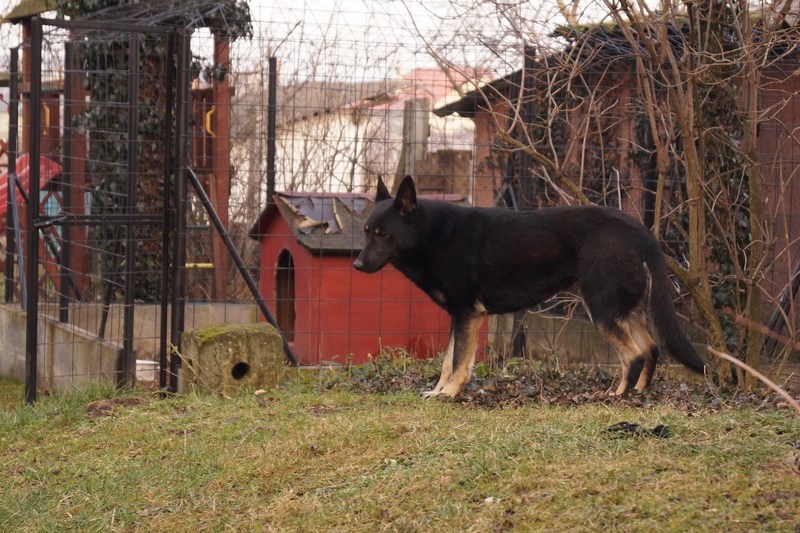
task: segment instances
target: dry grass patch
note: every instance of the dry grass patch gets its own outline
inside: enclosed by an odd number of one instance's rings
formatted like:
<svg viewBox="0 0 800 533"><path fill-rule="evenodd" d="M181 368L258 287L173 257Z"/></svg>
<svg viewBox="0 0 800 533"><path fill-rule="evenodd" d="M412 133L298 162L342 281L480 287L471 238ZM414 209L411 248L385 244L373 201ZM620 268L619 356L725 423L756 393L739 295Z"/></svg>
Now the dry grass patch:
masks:
<svg viewBox="0 0 800 533"><path fill-rule="evenodd" d="M23 395L24 393L22 384L14 380L8 378L0 377L0 411L9 410L19 407L23 402Z"/></svg>

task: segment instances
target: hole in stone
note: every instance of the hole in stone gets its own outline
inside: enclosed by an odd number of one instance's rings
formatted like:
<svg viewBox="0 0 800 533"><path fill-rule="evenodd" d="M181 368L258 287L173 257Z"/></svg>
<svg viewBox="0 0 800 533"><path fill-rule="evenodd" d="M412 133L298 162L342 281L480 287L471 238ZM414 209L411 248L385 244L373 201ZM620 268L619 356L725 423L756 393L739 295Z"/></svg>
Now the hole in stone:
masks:
<svg viewBox="0 0 800 533"><path fill-rule="evenodd" d="M243 362L241 362L234 365L231 370L231 374L234 379L240 380L246 376L250 371L250 364Z"/></svg>

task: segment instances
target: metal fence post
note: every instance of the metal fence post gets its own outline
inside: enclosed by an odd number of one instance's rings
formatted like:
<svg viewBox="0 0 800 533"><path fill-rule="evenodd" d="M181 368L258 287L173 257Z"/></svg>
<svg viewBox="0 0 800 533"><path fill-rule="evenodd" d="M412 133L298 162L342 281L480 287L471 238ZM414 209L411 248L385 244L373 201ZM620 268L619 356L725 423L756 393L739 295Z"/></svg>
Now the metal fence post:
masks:
<svg viewBox="0 0 800 533"><path fill-rule="evenodd" d="M186 284L185 275L186 243L187 174L189 151L190 75L189 71L191 55L190 47L191 41L191 31L183 30L179 33L178 40L177 103L176 112L176 130L175 135L177 156L175 162L175 186L174 190L175 208L172 275L173 285L171 300L172 304L171 323L171 341L172 347L170 363L170 390L176 391L178 384L177 374L180 358L181 335L184 329Z"/></svg>
<svg viewBox="0 0 800 533"><path fill-rule="evenodd" d="M72 101L73 97L71 69L73 68L73 56L74 48L72 42L66 42L64 49L64 61L65 69L63 102L64 100L63 117L62 160L62 172L61 176L62 186L62 212L71 214L72 210L71 199L71 181L72 177L71 164L72 150L71 146L73 125L72 118ZM59 289L59 322L66 323L69 319L69 304L68 293L71 281L70 272L70 264L71 224L63 224L61 228L61 242L60 255L61 259Z"/></svg>
<svg viewBox="0 0 800 533"><path fill-rule="evenodd" d="M31 47L30 97L31 107L30 112L29 147L29 186L27 220L27 281L25 289L27 293L25 395L25 402L35 403L37 390L38 295L39 241L36 224L39 213L40 173L39 163L40 159L41 101L41 52L43 36L41 19L34 17L31 22Z"/></svg>
<svg viewBox="0 0 800 533"><path fill-rule="evenodd" d="M139 37L137 33L131 33L129 40L128 65L129 69L128 78L128 138L127 187L124 214L130 219L126 225L125 259L123 317L123 328L122 381L126 386L133 387L136 381L136 356L133 345L134 327L134 315L136 244L132 219L137 210L137 190L136 185L138 169L138 106L140 74L139 69Z"/></svg>
<svg viewBox="0 0 800 533"><path fill-rule="evenodd" d="M172 211L174 204L172 197L171 176L175 175L173 147L173 138L172 117L170 113L174 104L175 63L174 58L178 33L174 31L169 34L167 45L166 84L165 124L164 128L165 148L163 189L162 236L161 293L159 355L159 389L167 391L168 343L168 336L170 300L169 296L170 292L170 239L173 218Z"/></svg>
<svg viewBox="0 0 800 533"><path fill-rule="evenodd" d="M18 156L18 131L19 111L18 78L19 48L15 47L10 50L9 124L8 157L6 232L6 239L5 304L13 302L14 282L14 272L15 248L22 245L16 238L15 233L19 231L18 222L18 217L15 217L16 181L16 160Z"/></svg>

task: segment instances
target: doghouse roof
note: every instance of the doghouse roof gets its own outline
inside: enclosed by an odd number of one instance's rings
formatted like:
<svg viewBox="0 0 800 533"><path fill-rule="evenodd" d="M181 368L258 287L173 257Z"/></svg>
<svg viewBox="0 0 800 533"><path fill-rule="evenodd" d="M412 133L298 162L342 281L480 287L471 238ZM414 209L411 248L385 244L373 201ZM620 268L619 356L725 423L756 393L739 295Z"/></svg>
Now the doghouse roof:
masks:
<svg viewBox="0 0 800 533"><path fill-rule="evenodd" d="M260 215L248 234L251 239L258 240L269 237L267 228L278 214L288 223L295 240L310 251L334 254L346 254L359 251L364 245L364 236L363 227L374 203L374 194L353 193L282 192L274 194L273 201ZM465 202L464 196L455 194L429 196L423 195L419 198L432 198L459 203Z"/></svg>
<svg viewBox="0 0 800 533"><path fill-rule="evenodd" d="M344 193L340 194L322 193L282 192L275 194L272 202L261 214L249 233L249 237L256 240L269 237L267 228L274 218L279 215L288 223L294 237L299 243L312 252L345 253L360 250L364 243L363 226L373 204L371 195L359 193Z"/></svg>

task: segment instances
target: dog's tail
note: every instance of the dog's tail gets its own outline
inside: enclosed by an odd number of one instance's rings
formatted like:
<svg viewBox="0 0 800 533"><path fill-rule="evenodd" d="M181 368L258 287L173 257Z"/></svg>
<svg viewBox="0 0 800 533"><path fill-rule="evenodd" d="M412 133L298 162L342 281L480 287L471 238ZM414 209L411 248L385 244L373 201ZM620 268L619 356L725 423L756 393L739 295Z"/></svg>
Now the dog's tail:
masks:
<svg viewBox="0 0 800 533"><path fill-rule="evenodd" d="M651 276L649 299L649 313L652 326L658 342L676 360L693 371L703 375L705 364L681 328L673 304L667 268L659 248L645 260Z"/></svg>

